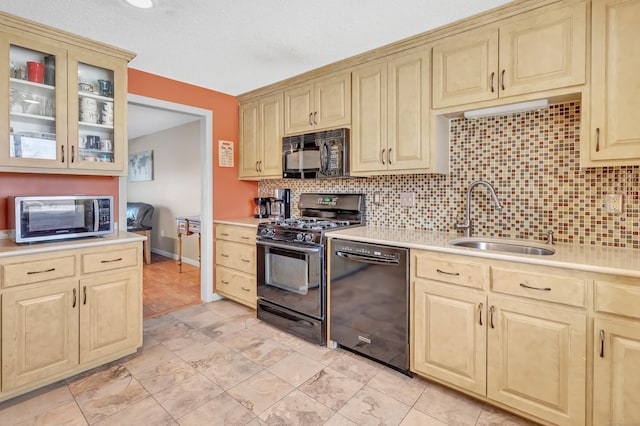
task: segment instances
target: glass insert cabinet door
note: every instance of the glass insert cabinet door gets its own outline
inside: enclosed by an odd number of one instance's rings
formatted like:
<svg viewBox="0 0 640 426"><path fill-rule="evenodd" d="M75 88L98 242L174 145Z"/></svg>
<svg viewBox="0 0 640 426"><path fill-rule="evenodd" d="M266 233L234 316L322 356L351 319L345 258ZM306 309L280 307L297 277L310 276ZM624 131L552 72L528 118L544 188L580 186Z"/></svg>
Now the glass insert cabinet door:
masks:
<svg viewBox="0 0 640 426"><path fill-rule="evenodd" d="M8 120L4 117L0 118L0 161L3 165L29 167L67 168L67 74L67 50L58 48L37 37L23 37L0 32L0 55L7 66L0 70L0 79L3 83L0 90L0 99L7 104Z"/></svg>
<svg viewBox="0 0 640 426"><path fill-rule="evenodd" d="M126 127L126 96L124 92L126 73L126 66L116 61L110 61L108 57L90 52L69 52L69 68L75 71L69 75L70 90L69 95L69 117L75 117L69 124L69 141L72 157L71 168L114 170L122 170L126 164L123 148L125 136L124 131Z"/></svg>

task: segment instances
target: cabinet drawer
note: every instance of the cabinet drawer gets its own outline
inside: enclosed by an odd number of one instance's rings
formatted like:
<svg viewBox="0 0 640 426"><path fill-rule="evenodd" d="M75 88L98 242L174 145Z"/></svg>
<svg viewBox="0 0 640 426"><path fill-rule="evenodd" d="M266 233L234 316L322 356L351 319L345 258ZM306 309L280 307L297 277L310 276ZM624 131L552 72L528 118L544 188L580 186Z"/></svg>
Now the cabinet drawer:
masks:
<svg viewBox="0 0 640 426"><path fill-rule="evenodd" d="M216 266L216 292L234 299L239 299L247 303L251 306L255 308L257 295L256 284L256 279L254 275L247 274L226 268L221 266Z"/></svg>
<svg viewBox="0 0 640 426"><path fill-rule="evenodd" d="M597 312L602 312L627 316L635 318L640 318L640 285L636 286L609 282L605 282L595 281L595 303L594 307Z"/></svg>
<svg viewBox="0 0 640 426"><path fill-rule="evenodd" d="M416 254L414 258L416 263L415 268L417 277L450 283L475 288L483 289L485 284L487 273L487 266L483 264L470 262L464 257L453 255L427 254Z"/></svg>
<svg viewBox="0 0 640 426"><path fill-rule="evenodd" d="M551 273L543 273L529 272L496 267L491 267L491 290L498 292L535 299L564 304L573 306L584 307L586 302L587 281L583 279L577 279Z"/></svg>
<svg viewBox="0 0 640 426"><path fill-rule="evenodd" d="M222 224L216 224L216 238L226 240L238 242L248 244L255 244L256 236L256 228L250 227L237 226Z"/></svg>
<svg viewBox="0 0 640 426"><path fill-rule="evenodd" d="M82 255L82 273L92 273L118 269L137 265L138 261L138 249L134 247L128 247L130 248L108 250L92 253L87 253Z"/></svg>
<svg viewBox="0 0 640 426"><path fill-rule="evenodd" d="M250 246L234 242L222 240L218 240L216 243L216 264L225 266L255 275L256 263L256 249L255 245Z"/></svg>
<svg viewBox="0 0 640 426"><path fill-rule="evenodd" d="M52 280L58 278L71 277L75 275L75 255L67 256L37 259L26 261L6 264L2 266L2 287L9 287Z"/></svg>

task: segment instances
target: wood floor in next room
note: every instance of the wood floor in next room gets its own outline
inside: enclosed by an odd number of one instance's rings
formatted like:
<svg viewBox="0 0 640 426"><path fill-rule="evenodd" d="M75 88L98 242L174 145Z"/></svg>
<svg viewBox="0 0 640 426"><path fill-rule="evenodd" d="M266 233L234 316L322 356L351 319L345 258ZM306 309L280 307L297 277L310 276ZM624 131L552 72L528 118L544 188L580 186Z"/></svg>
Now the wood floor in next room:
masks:
<svg viewBox="0 0 640 426"><path fill-rule="evenodd" d="M143 268L143 314L145 319L200 303L200 268L184 263L180 274L177 260L172 259L152 253L151 258L151 264L145 264Z"/></svg>

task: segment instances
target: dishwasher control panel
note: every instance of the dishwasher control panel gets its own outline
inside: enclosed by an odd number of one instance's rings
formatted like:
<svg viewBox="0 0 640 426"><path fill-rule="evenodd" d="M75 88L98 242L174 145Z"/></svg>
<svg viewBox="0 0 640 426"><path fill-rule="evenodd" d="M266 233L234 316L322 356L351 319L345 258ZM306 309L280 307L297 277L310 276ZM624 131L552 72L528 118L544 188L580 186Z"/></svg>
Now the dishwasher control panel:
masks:
<svg viewBox="0 0 640 426"><path fill-rule="evenodd" d="M398 259L399 257L398 250L395 248L369 244L362 244L351 242L345 243L341 241L339 242L334 239L332 244L334 252L350 253L370 257L385 259Z"/></svg>

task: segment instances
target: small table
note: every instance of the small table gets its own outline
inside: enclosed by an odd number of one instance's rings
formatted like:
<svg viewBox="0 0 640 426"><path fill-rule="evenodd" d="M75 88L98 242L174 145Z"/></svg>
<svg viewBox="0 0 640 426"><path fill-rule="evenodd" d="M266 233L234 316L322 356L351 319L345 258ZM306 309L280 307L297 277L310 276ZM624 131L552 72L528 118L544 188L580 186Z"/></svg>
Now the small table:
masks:
<svg viewBox="0 0 640 426"><path fill-rule="evenodd" d="M198 261L200 264L201 256L201 221L200 216L185 216L176 218L177 222L178 250L178 259L179 271L182 272L182 235L188 236L194 234L198 234Z"/></svg>

